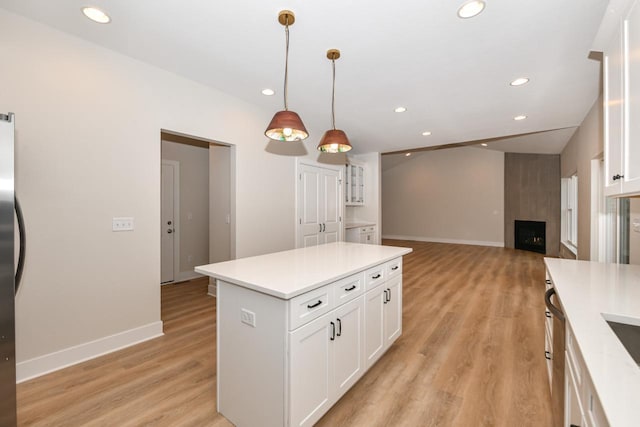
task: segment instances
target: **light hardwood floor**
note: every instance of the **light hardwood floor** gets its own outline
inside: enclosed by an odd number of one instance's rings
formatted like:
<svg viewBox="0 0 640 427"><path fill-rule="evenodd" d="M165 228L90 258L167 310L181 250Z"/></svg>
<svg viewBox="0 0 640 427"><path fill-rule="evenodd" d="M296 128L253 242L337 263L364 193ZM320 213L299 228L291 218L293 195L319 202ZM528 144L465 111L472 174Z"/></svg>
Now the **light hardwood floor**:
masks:
<svg viewBox="0 0 640 427"><path fill-rule="evenodd" d="M324 426L551 426L550 399L544 361L544 319L543 314L544 268L541 255L511 249L385 240L385 244L414 247L414 252L404 258L403 295L404 303L403 334L384 356L317 424ZM162 287L162 315L165 333L163 337L18 385L18 417L20 426L230 426L216 411L215 402L215 299L206 295L207 280L195 281Z"/></svg>

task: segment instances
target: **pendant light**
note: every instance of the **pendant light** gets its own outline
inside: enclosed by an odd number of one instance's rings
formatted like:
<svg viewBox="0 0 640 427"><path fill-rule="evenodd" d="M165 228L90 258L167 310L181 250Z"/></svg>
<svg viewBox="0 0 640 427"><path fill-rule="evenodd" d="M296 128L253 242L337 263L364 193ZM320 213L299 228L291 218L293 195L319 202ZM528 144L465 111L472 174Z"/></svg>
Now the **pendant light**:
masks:
<svg viewBox="0 0 640 427"><path fill-rule="evenodd" d="M335 153L346 152L352 149L352 147L345 132L335 128L335 62L340 56L340 51L336 49L331 49L327 51L327 58L332 61L333 77L332 102L332 125L333 129L326 131L321 140L317 148L319 151L331 153Z"/></svg>
<svg viewBox="0 0 640 427"><path fill-rule="evenodd" d="M288 110L287 94L288 80L288 64L289 42L289 26L295 22L295 16L293 12L286 10L279 12L278 21L285 26L286 42L285 76L284 81L284 110L277 112L273 117L264 134L271 139L281 141L297 141L307 139L308 133L301 119L297 113Z"/></svg>

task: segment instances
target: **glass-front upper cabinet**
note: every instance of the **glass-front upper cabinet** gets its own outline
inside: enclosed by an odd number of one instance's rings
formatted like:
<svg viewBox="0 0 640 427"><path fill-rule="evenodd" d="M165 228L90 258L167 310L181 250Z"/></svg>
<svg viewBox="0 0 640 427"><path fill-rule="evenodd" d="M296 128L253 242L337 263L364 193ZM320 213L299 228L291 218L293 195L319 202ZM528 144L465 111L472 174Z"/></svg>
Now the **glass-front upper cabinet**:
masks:
<svg viewBox="0 0 640 427"><path fill-rule="evenodd" d="M347 206L360 206L364 205L364 179L365 175L364 166L354 163L352 163L345 166L345 176L346 180L345 191L345 202Z"/></svg>

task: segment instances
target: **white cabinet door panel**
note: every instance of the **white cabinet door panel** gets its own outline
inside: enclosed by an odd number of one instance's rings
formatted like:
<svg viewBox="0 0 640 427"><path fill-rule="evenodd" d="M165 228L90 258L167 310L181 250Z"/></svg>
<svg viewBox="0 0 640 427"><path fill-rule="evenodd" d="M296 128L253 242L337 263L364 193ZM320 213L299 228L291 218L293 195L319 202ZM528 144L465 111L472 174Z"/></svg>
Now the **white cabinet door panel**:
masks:
<svg viewBox="0 0 640 427"><path fill-rule="evenodd" d="M366 364L367 368L373 364L384 351L385 347L384 332L384 318L383 314L384 298L386 287L380 286L365 294L365 348Z"/></svg>
<svg viewBox="0 0 640 427"><path fill-rule="evenodd" d="M622 163L623 119L624 104L623 91L623 58L622 31L620 28L610 43L604 55L604 80L603 85L605 132L605 195L616 194L620 192L621 186L621 181L613 177L623 174Z"/></svg>
<svg viewBox="0 0 640 427"><path fill-rule="evenodd" d="M364 338L363 334L364 328L364 305L363 298L358 298L337 309L335 315L337 328L335 341L333 342L334 348L334 389L336 393L336 399L341 396L358 380L365 370L364 345Z"/></svg>
<svg viewBox="0 0 640 427"><path fill-rule="evenodd" d="M384 308L384 326L386 346L388 346L397 338L401 335L402 327L402 296L401 277L397 277L390 280L383 286L386 288L388 294L387 301Z"/></svg>
<svg viewBox="0 0 640 427"><path fill-rule="evenodd" d="M332 403L331 398L331 380L332 376L331 367L331 326L329 318L330 314L327 314L290 333L290 368L289 368L291 424L293 426L303 426L312 425L328 410Z"/></svg>
<svg viewBox="0 0 640 427"><path fill-rule="evenodd" d="M640 2L636 2L624 23L625 73L625 83L624 81L626 106L625 113L624 164L623 193L635 193L640 192L640 119L640 80Z"/></svg>

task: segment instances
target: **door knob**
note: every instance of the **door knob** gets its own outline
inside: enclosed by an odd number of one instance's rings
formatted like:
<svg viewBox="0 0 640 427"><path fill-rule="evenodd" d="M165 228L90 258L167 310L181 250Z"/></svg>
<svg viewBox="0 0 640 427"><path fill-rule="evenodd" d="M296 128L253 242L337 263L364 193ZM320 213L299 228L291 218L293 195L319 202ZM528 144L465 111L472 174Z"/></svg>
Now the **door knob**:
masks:
<svg viewBox="0 0 640 427"><path fill-rule="evenodd" d="M169 234L173 233L173 230L172 229L168 229L167 232Z"/></svg>

